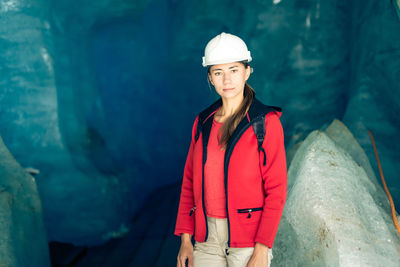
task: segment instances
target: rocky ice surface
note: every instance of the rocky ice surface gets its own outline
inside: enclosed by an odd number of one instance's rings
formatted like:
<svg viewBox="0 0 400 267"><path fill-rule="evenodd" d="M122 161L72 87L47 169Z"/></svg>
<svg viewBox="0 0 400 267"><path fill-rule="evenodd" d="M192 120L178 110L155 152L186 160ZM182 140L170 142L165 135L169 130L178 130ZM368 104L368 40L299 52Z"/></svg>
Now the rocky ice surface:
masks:
<svg viewBox="0 0 400 267"><path fill-rule="evenodd" d="M0 137L0 266L12 266L18 267L22 266L43 267L50 267L50 261L46 234L43 222L41 203L34 178L23 169L10 153Z"/></svg>
<svg viewBox="0 0 400 267"><path fill-rule="evenodd" d="M209 88L201 59L206 41L222 31L237 34L245 40L253 56L252 66L255 70L249 81L263 102L284 108L282 118L288 149L334 118L339 118L347 125L366 152L373 169L377 171L366 128L374 132L389 187L392 191L394 200L400 207L400 184L397 178L400 168L400 142L395 141L400 134L400 86L400 24L393 1L359 0L317 0L275 1L269 0L249 1L103 0L94 1L46 0L0 0L0 67L2 78L0 82L0 134L11 153L21 165L41 170L35 177L42 202L45 226L49 240L85 245L100 244L113 237L122 236L128 232L129 221L145 203L146 197L158 187L180 181L189 142L191 125L198 112L217 97Z"/></svg>
<svg viewBox="0 0 400 267"><path fill-rule="evenodd" d="M400 237L397 233L391 217L389 202L383 190L379 185L363 150L347 127L338 120L334 121L325 131L313 131L298 148L290 164L288 175L288 196L278 233L274 246L274 266L400 266Z"/></svg>
<svg viewBox="0 0 400 267"><path fill-rule="evenodd" d="M141 8L139 1L85 1L90 7L85 8L85 3L73 4L69 1L23 0L7 1L0 0L0 46L3 52L0 56L1 82L0 98L1 108L0 118L1 126L1 135L7 147L22 166L37 168L41 172L35 176L42 202L45 225L48 239L85 245L99 243L127 232L126 223L133 215L134 210L141 206L145 193L155 189L153 185L146 186L136 166L115 166L115 156L107 150L106 146L113 151L114 145L106 144L103 136L99 135L97 126L88 126L89 122L102 116L101 106L93 94L93 86L88 85L90 77L86 47L88 31L100 15L101 10L106 10L110 16L126 12L130 14ZM123 139L113 135L112 140L119 140ZM105 133L113 126L107 125ZM132 164L132 160L126 160L127 164ZM108 15L102 14L103 20ZM74 76L78 72L80 77Z"/></svg>

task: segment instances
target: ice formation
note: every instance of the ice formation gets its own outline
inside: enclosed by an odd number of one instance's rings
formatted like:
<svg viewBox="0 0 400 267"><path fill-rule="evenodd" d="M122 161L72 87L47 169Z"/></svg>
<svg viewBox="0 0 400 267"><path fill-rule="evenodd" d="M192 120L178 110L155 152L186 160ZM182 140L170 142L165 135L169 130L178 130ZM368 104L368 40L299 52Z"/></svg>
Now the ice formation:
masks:
<svg viewBox="0 0 400 267"><path fill-rule="evenodd" d="M282 222L279 228L275 248L274 266L342 266L346 267L363 266L400 266L400 238L397 233L391 217L388 201L381 187L377 182L364 152L353 136L341 122L335 120L325 131L313 131L299 147L290 165L288 175L289 186L288 197L284 211Z"/></svg>
<svg viewBox="0 0 400 267"><path fill-rule="evenodd" d="M249 1L104 0L94 1L46 0L0 0L0 67L2 78L0 82L0 134L11 153L21 165L39 169L36 179L43 206L44 220L49 240L88 245L103 243L111 237L123 235L131 217L143 206L145 198L158 187L180 181L190 137L191 125L198 112L217 97L207 85L206 72L201 65L202 50L209 39L222 31L233 33L243 37L252 53L254 72L248 82L255 88L258 97L266 103L283 107L282 119L288 148L305 138L311 130L320 128L335 117L340 118L351 130L371 161L372 169L377 170L366 129L374 132L389 187L393 189L395 202L400 206L400 185L396 176L400 171L400 142L395 142L400 130L399 112L400 22L393 4L399 1L345 0Z"/></svg>
<svg viewBox="0 0 400 267"><path fill-rule="evenodd" d="M0 136L0 266L19 266L50 267L50 261L46 233L43 222L41 203L37 189L35 179L23 168L16 161L5 146Z"/></svg>

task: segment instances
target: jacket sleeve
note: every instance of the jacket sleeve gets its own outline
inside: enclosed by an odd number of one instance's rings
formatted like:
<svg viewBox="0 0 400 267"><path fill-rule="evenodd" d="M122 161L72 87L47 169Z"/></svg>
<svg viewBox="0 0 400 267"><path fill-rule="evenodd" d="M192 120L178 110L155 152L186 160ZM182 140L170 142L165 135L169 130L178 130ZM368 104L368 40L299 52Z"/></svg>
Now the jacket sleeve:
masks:
<svg viewBox="0 0 400 267"><path fill-rule="evenodd" d="M194 234L194 215L189 216L190 211L194 206L193 183L193 153L195 141L195 136L197 128L198 116L194 123L192 130L192 136L190 145L184 169L179 205L177 219L174 234L179 236L185 233Z"/></svg>
<svg viewBox="0 0 400 267"><path fill-rule="evenodd" d="M265 166L263 166L263 156L260 152L260 163L265 194L264 206L260 223L257 234L256 235L255 242L261 243L271 248L272 248L286 200L287 192L287 174L286 159L284 143L284 136L282 126L279 118L281 114L278 112L271 112L266 115L266 131L263 146L266 153L266 157L267 161Z"/></svg>

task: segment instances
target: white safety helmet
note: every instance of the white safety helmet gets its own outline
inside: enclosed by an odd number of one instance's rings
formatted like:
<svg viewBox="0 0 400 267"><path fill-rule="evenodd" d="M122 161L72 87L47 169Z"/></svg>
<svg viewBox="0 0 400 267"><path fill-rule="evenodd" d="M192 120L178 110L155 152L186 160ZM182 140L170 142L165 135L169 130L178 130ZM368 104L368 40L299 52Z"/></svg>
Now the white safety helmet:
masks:
<svg viewBox="0 0 400 267"><path fill-rule="evenodd" d="M241 61L245 61L250 62L252 59L250 52L247 47L244 41L240 38L234 35L227 33L223 32L209 41L205 49L205 54L203 58L203 67L211 66L212 65L229 63Z"/></svg>

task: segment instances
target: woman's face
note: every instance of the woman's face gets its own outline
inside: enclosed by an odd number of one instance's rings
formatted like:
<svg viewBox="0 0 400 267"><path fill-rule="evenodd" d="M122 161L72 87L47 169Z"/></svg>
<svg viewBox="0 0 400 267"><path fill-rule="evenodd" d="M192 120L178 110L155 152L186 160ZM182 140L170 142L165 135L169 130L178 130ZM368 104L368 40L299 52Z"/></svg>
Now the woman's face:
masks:
<svg viewBox="0 0 400 267"><path fill-rule="evenodd" d="M217 93L223 98L228 99L242 98L245 84L250 75L250 67L245 68L243 63L237 62L233 62L235 63L230 63L214 65L210 67L209 77L210 81L215 88Z"/></svg>

